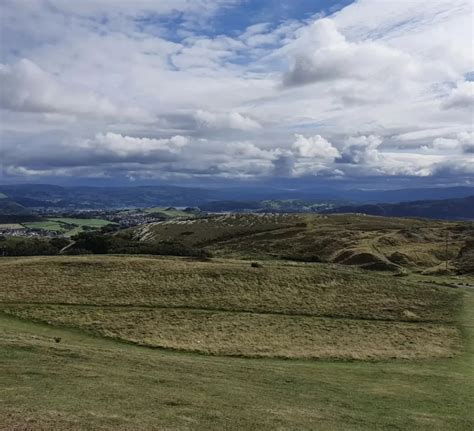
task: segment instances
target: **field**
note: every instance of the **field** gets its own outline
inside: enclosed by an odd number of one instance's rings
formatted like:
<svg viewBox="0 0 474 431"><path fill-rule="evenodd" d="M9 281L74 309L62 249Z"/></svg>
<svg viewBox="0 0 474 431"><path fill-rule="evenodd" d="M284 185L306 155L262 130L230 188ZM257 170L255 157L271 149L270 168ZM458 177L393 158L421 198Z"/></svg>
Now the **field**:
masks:
<svg viewBox="0 0 474 431"><path fill-rule="evenodd" d="M196 214L189 212L171 207L148 207L150 208L138 209L128 209L120 211L121 214L151 214L159 216L164 219L169 220L167 219L182 218L191 218Z"/></svg>
<svg viewBox="0 0 474 431"><path fill-rule="evenodd" d="M327 264L303 264L266 261L256 268L244 261L215 259L211 261L142 257L79 257L4 258L0 262L3 283L0 292L0 394L0 429L146 429L438 429L471 430L474 424L470 411L474 396L473 367L474 290L443 287L432 282L452 283L453 277L402 277Z"/></svg>
<svg viewBox="0 0 474 431"><path fill-rule="evenodd" d="M159 214L169 218L190 217L190 213L178 209L172 208L158 207L155 207L151 208L146 208L143 213L150 214Z"/></svg>
<svg viewBox="0 0 474 431"><path fill-rule="evenodd" d="M24 226L20 225L22 224L14 223L0 223L0 230L9 230L24 229Z"/></svg>
<svg viewBox="0 0 474 431"><path fill-rule="evenodd" d="M23 223L24 226L31 229L39 229L63 233L67 236L72 236L81 232L87 229L97 229L110 224L115 224L109 221L98 219L65 218L49 218L43 221Z"/></svg>

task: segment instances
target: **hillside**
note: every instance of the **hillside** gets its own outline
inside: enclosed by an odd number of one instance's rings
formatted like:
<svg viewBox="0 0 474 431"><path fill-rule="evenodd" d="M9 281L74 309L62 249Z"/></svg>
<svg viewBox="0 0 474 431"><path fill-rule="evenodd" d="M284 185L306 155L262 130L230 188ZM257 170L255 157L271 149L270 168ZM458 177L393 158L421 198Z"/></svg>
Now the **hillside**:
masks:
<svg viewBox="0 0 474 431"><path fill-rule="evenodd" d="M0 193L0 216L28 215L30 214L30 211L10 198L4 194Z"/></svg>
<svg viewBox="0 0 474 431"><path fill-rule="evenodd" d="M9 314L56 324L83 328L94 333L140 344L207 353L244 356L367 359L396 357L415 358L454 355L461 337L452 322L460 303L459 293L428 285L415 285L405 280L348 269L344 270L322 266L267 264L260 268L239 262L204 262L143 258L91 257L69 258L36 258L9 260L0 263L3 276L3 289L0 293L0 309Z"/></svg>
<svg viewBox="0 0 474 431"><path fill-rule="evenodd" d="M193 247L204 247L216 256L226 257L264 259L281 259L314 262L324 262L358 266L366 269L385 270L397 270L404 268L415 271L422 271L436 268L446 260L446 234L448 238L447 257L451 267L458 265L461 248L471 247L467 241L474 236L473 223L431 221L419 219L388 218L358 215L258 214L232 214L185 220L153 223L132 230L134 239L145 242L174 242Z"/></svg>
<svg viewBox="0 0 474 431"><path fill-rule="evenodd" d="M434 219L459 220L474 220L474 196L452 199L401 202L393 203L370 203L360 204L355 194L354 198L346 197L348 199L308 201L295 199L252 201L213 201L199 205L202 210L210 212L264 212L287 213L319 213L323 214L354 213L391 217L420 217ZM386 195L390 198L391 194Z"/></svg>
<svg viewBox="0 0 474 431"><path fill-rule="evenodd" d="M3 429L97 429L101 430L154 429L191 429L387 429L473 429L470 412L472 359L472 294L418 280L328 265L263 262L260 267L252 267L249 262L228 260L203 261L142 257L90 256L80 257L1 258L2 288L0 292L0 389L9 395L0 399L0 417Z"/></svg>

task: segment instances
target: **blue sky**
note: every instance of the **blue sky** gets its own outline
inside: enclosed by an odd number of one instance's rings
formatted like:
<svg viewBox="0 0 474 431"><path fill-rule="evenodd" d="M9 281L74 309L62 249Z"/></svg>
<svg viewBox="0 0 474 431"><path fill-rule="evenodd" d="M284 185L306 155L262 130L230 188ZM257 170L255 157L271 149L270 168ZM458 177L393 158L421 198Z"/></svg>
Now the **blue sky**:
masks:
<svg viewBox="0 0 474 431"><path fill-rule="evenodd" d="M282 22L290 20L306 20L317 14L327 15L335 12L351 3L351 0L342 0L338 1L322 0L248 0L227 9L222 10L213 17L209 28L204 30L210 35L224 34L231 35L238 34L244 31L249 26L263 22L269 22L273 27Z"/></svg>
<svg viewBox="0 0 474 431"><path fill-rule="evenodd" d="M120 0L111 9L109 0L40 0L34 1L0 0L2 9L0 57L0 182L176 183L258 183L305 182L343 184L472 184L474 175L473 108L472 3L468 0L432 0L428 9L424 0L291 1L257 0Z"/></svg>

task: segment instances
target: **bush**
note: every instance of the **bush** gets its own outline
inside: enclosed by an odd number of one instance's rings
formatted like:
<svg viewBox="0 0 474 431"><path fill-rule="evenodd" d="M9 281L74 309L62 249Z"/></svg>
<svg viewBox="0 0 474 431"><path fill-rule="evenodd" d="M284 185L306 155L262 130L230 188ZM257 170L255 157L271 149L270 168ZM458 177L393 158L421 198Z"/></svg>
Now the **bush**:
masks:
<svg viewBox="0 0 474 431"><path fill-rule="evenodd" d="M0 241L0 255L11 256L24 256L47 255L57 255L62 247L59 247L57 243L52 243L52 240L35 238L11 237Z"/></svg>
<svg viewBox="0 0 474 431"><path fill-rule="evenodd" d="M72 248L68 250L68 254L81 254L85 253L102 254L139 254L162 255L181 256L185 257L208 258L212 257L211 253L204 249L191 247L178 242L173 242L165 241L148 243L135 240L126 235L106 235L96 232L82 232L73 238L76 242Z"/></svg>

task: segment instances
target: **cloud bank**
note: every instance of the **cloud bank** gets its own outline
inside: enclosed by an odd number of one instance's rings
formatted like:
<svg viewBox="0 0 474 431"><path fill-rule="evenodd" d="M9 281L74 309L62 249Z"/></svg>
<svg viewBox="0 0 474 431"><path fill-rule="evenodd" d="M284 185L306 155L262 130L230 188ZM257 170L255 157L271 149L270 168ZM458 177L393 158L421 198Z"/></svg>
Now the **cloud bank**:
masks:
<svg viewBox="0 0 474 431"><path fill-rule="evenodd" d="M35 2L0 0L4 14L0 52L0 180L75 176L87 178L125 178L176 181L197 181L204 178L245 180L263 178L312 176L350 180L367 177L419 178L438 177L451 184L472 184L474 168L473 124L474 94L472 45L472 3L468 0L433 0L428 9L422 0L406 2L359 0L334 13L325 15L315 7L314 15L278 21L259 16L259 20L243 28L221 27L218 33L212 30L225 16L245 7L245 2L234 0L121 1L111 9L109 1L39 0Z"/></svg>

